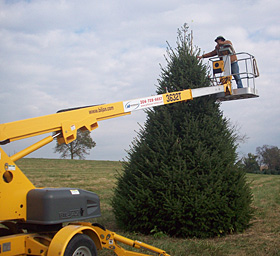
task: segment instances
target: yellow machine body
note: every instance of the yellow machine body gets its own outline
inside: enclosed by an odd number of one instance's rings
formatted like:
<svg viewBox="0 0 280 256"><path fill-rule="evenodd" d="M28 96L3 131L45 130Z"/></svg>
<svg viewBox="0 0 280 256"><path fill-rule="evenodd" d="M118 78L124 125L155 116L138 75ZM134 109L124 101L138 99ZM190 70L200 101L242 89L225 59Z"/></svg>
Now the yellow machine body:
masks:
<svg viewBox="0 0 280 256"><path fill-rule="evenodd" d="M28 191L35 188L34 186L18 167L7 155L0 147L1 160L0 177L1 175L0 182L0 220L5 220L26 219L26 196Z"/></svg>

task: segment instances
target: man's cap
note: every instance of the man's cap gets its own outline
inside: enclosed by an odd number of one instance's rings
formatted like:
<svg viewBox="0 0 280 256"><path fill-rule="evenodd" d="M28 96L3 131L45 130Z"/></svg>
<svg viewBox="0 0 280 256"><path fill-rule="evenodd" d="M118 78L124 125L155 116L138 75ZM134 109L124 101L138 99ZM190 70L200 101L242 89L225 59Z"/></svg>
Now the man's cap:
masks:
<svg viewBox="0 0 280 256"><path fill-rule="evenodd" d="M225 41L225 38L222 36L218 36L215 40L216 43L218 40L222 40Z"/></svg>

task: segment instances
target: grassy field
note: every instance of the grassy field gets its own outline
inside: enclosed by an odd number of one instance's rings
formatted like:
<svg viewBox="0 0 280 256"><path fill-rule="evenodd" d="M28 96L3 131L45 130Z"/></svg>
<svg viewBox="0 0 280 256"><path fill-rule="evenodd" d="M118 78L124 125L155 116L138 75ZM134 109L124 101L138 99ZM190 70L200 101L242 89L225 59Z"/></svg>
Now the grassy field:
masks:
<svg viewBox="0 0 280 256"><path fill-rule="evenodd" d="M253 207L255 208L255 216L251 223L251 227L242 234L234 234L223 237L210 239L180 239L163 236L164 237L146 236L136 233L125 233L118 229L115 223L110 201L115 183L115 178L116 170L121 171L121 162L105 161L62 160L38 159L26 159L18 160L17 164L33 183L36 187L73 187L93 191L100 196L101 204L102 217L91 221L98 222L107 228L130 238L142 241L165 250L172 256L203 255L280 255L280 176L248 174L248 181L251 185L254 197ZM112 252L103 250L100 255L105 256L110 255L114 255Z"/></svg>

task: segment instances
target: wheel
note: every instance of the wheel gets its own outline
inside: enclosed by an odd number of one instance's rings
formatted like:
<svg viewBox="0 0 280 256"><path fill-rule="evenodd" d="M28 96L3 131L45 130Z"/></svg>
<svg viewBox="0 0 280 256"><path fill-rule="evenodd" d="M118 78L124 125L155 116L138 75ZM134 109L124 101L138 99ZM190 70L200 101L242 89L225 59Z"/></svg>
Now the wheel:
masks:
<svg viewBox="0 0 280 256"><path fill-rule="evenodd" d="M71 239L67 246L65 251L64 256L97 256L97 250L95 245L91 238L90 239L87 235L81 234L77 234Z"/></svg>

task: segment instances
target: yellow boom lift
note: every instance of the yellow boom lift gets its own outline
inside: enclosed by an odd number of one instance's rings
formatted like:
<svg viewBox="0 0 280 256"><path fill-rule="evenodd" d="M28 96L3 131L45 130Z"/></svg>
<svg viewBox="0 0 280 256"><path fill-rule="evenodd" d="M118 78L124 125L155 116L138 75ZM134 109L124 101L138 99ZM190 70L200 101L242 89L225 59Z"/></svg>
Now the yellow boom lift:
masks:
<svg viewBox="0 0 280 256"><path fill-rule="evenodd" d="M166 256L167 252L138 241L131 240L106 229L100 225L82 221L101 216L99 198L95 193L75 188L36 188L14 162L58 138L59 143L69 144L76 139L78 129L91 131L97 128L100 121L129 114L133 111L172 103L183 102L207 95L216 95L219 99L232 96L231 79L223 79L218 85L167 93L159 95L108 104L71 109L60 111L54 114L8 123L0 124L0 144L6 144L18 140L48 133L54 134L47 137L25 149L9 157L0 147L0 256L18 255L72 256L76 255L97 256L97 251L106 248L113 251L118 255L134 256L147 255L139 252L130 251L122 248L120 244L125 244L138 249L145 249L157 255Z"/></svg>

